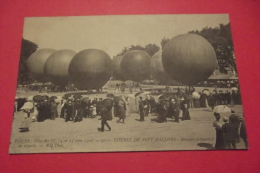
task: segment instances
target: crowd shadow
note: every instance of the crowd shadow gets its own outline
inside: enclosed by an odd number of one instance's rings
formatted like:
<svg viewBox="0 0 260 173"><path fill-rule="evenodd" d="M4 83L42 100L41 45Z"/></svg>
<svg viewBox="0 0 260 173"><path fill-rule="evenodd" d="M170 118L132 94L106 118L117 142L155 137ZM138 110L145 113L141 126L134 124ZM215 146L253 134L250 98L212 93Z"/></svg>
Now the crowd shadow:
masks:
<svg viewBox="0 0 260 173"><path fill-rule="evenodd" d="M208 150L214 150L215 148L211 145L213 144L205 143L198 143L196 144L200 147L206 148Z"/></svg>

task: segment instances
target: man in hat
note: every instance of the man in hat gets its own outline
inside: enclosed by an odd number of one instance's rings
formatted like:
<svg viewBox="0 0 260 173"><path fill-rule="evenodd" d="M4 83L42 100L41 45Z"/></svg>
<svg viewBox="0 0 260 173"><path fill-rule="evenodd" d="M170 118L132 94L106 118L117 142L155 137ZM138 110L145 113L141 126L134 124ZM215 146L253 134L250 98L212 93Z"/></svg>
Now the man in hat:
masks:
<svg viewBox="0 0 260 173"><path fill-rule="evenodd" d="M73 122L74 120L74 111L75 107L74 109L74 104L73 104L71 99L69 99L65 107L66 115L65 122L69 121L71 118Z"/></svg>
<svg viewBox="0 0 260 173"><path fill-rule="evenodd" d="M81 103L81 100L80 99L76 99L75 108L75 115L74 122L81 122L83 118L81 117L83 117L82 112L83 114L83 109L82 111L83 107Z"/></svg>
<svg viewBox="0 0 260 173"><path fill-rule="evenodd" d="M223 118L224 124L222 127L222 129L224 137L227 147L227 149L236 149L236 132L234 126L232 124L228 123L228 119L225 115Z"/></svg>
<svg viewBox="0 0 260 173"><path fill-rule="evenodd" d="M233 125L235 129L236 133L236 142L240 142L239 131L240 123L239 116L236 115L234 110L231 110L231 115L229 117L229 123Z"/></svg>
<svg viewBox="0 0 260 173"><path fill-rule="evenodd" d="M144 121L144 103L141 96L138 98L140 98L139 103L139 108L140 120L141 122Z"/></svg>
<svg viewBox="0 0 260 173"><path fill-rule="evenodd" d="M107 122L107 120L110 120L109 115L109 110L108 106L101 106L101 113L100 111L102 119L101 120L101 129L98 131L104 132L104 126L106 125L108 128L110 132L111 130L111 128Z"/></svg>

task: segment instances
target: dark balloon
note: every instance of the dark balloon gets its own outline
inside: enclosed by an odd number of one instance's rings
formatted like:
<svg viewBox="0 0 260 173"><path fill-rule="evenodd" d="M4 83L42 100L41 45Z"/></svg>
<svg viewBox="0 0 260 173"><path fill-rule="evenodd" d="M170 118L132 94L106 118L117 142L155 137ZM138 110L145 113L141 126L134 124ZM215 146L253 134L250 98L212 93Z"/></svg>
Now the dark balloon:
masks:
<svg viewBox="0 0 260 173"><path fill-rule="evenodd" d="M117 80L120 80L125 81L121 68L121 64L122 58L124 56L119 56L115 57L112 61L113 65L113 78Z"/></svg>
<svg viewBox="0 0 260 173"><path fill-rule="evenodd" d="M160 84L167 85L183 85L183 84L174 80L165 72L162 62L162 51L159 51L153 55L151 59L151 69L152 75L156 80L160 82Z"/></svg>
<svg viewBox="0 0 260 173"><path fill-rule="evenodd" d="M69 76L68 71L69 65L72 59L76 54L77 53L71 50L59 50L50 55L45 64L44 71L47 76L53 84L61 86L65 86L68 84L69 80Z"/></svg>
<svg viewBox="0 0 260 173"><path fill-rule="evenodd" d="M162 60L163 66L165 70L168 74L170 76L175 80L188 85L193 85L198 83L207 79L211 76L215 69L217 64L216 54L211 44L204 38L198 35L194 34L182 34L184 35L179 35L175 37L168 41L163 50L162 55Z"/></svg>
<svg viewBox="0 0 260 173"><path fill-rule="evenodd" d="M130 50L132 51L128 51L123 57L121 63L121 67L123 74L123 75L126 80L130 80L138 82L140 82L146 79L148 79L150 78L151 66L150 62L151 58L149 54L144 51L138 50Z"/></svg>
<svg viewBox="0 0 260 173"><path fill-rule="evenodd" d="M71 61L70 65L69 66L69 75L71 80L75 85L78 89L95 89L103 87L109 80L112 74L112 61L109 56L108 54L101 50L95 49L85 49L76 54Z"/></svg>
<svg viewBox="0 0 260 173"><path fill-rule="evenodd" d="M27 66L29 71L33 76L34 79L40 82L42 82L44 83L49 81L47 77L44 72L44 69L45 63L51 54L55 52L57 50L51 49L39 49L30 56L27 61Z"/></svg>

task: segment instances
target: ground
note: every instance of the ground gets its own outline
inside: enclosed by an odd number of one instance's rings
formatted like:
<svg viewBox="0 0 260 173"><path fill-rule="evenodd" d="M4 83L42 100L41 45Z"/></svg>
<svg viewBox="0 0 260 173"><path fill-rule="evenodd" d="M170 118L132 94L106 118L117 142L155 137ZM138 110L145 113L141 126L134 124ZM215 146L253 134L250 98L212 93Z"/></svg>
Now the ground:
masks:
<svg viewBox="0 0 260 173"><path fill-rule="evenodd" d="M157 115L150 114L146 117L144 122L140 122L138 113L131 113L131 115L126 117L125 124L115 122L118 118L114 117L113 121L107 121L113 130L109 131L105 126L105 132L99 132L98 129L101 125L100 117L83 119L83 122L66 122L61 118L57 118L54 120L46 120L43 122L35 122L31 123L30 130L29 132L18 132L24 117L24 113L20 112L15 113L12 128L12 136L10 148L10 153L42 153L75 152L83 152L128 151L145 151L152 150L156 151L165 150L207 150L214 149L215 139L215 130L212 126L212 123L216 120L210 108L197 108L188 110L190 111L191 120L180 121L180 123L173 122L173 120L168 117L168 122L162 123L155 123L150 120ZM231 108L240 116L243 116L242 105L237 105ZM246 149L242 140L237 145L237 149ZM38 93L30 92L28 93L19 93L22 94L33 95ZM226 113L221 115L230 116ZM60 95L58 94L52 94L53 95Z"/></svg>

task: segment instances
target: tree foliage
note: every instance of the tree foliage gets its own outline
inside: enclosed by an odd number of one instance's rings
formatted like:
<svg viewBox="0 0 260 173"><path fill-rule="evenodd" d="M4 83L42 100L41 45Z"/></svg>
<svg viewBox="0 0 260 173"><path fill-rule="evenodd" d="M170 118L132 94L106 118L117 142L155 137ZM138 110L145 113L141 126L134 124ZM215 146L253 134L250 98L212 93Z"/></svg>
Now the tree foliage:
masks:
<svg viewBox="0 0 260 173"><path fill-rule="evenodd" d="M161 49L160 48L160 47L155 44L148 44L144 47L143 47L139 45L131 45L130 47L126 47L121 51L122 52L116 55L117 56L124 55L126 53L131 50L141 50L146 52L151 56L152 56Z"/></svg>
<svg viewBox="0 0 260 173"><path fill-rule="evenodd" d="M32 79L31 80L30 74L26 65L26 63L31 54L35 52L38 48L38 45L30 41L23 38L22 39L21 49L20 60L19 68L18 79L18 83L21 84L25 84L29 83Z"/></svg>
<svg viewBox="0 0 260 173"><path fill-rule="evenodd" d="M197 34L200 35L210 42L214 49L216 53L220 72L223 73L227 73L227 68L231 68L230 69L235 71L236 73L236 68L233 45L231 32L230 27L230 23L229 23L225 25L220 23L219 27L212 28L210 27L206 27L201 30L202 31L195 30L197 31L190 31L189 33Z"/></svg>
<svg viewBox="0 0 260 173"><path fill-rule="evenodd" d="M162 49L162 51L165 45L170 39L168 38L164 38L166 37L162 38L161 43L160 42Z"/></svg>

